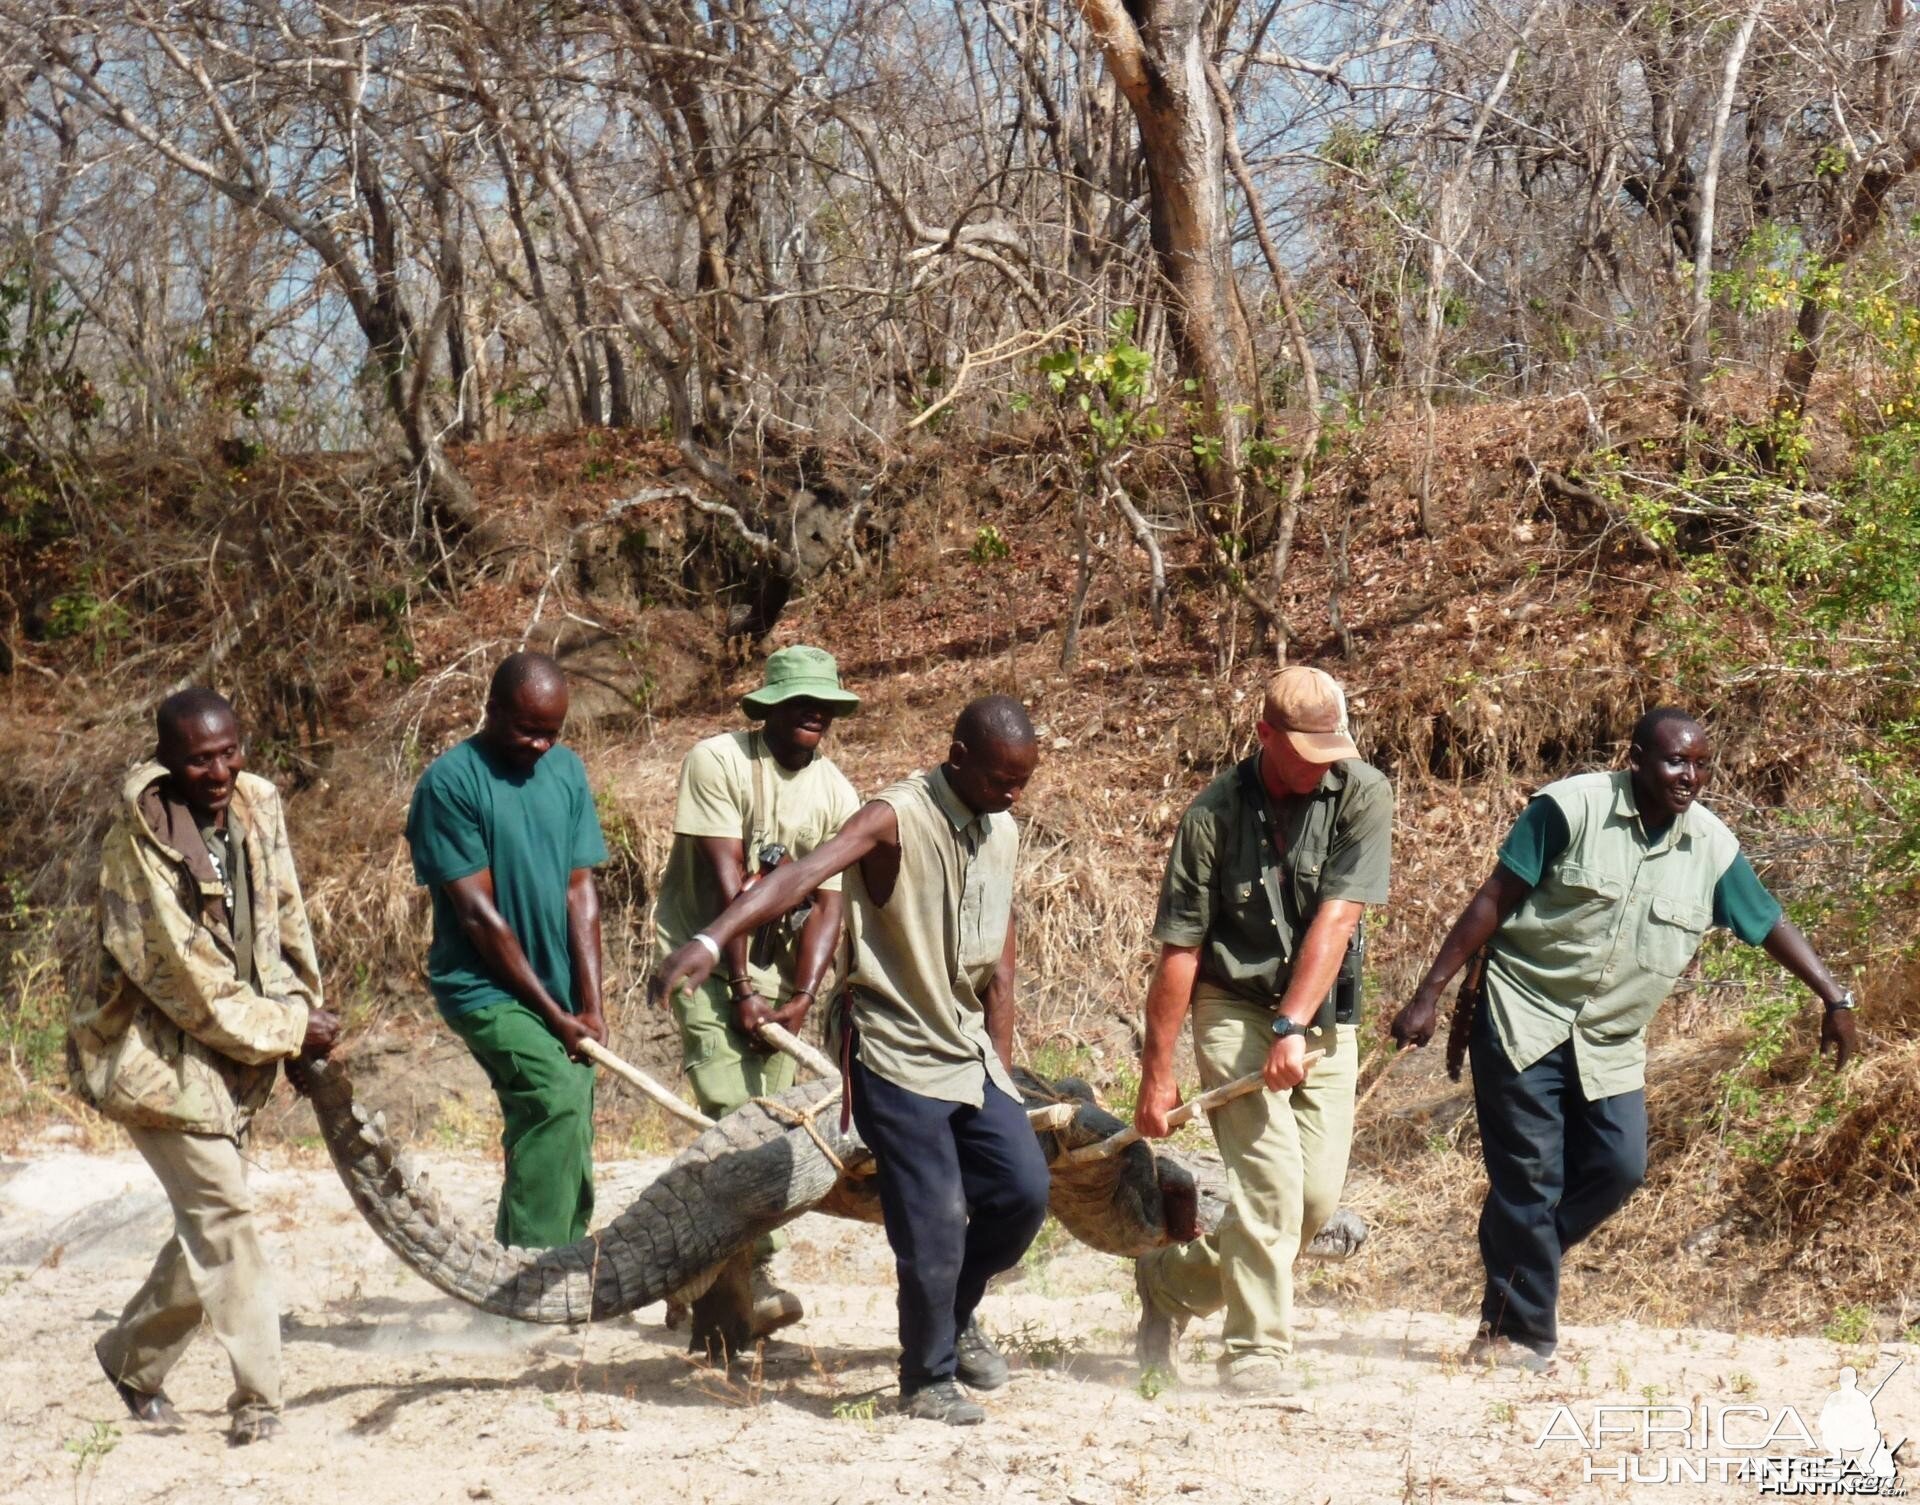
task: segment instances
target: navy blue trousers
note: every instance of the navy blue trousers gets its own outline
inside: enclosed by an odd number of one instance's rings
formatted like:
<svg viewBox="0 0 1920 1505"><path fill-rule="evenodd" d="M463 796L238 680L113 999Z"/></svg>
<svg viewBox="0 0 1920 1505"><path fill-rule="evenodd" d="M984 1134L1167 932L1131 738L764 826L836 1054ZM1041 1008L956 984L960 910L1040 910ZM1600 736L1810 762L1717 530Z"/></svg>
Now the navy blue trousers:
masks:
<svg viewBox="0 0 1920 1505"><path fill-rule="evenodd" d="M1557 1303L1563 1255L1619 1209L1646 1176L1647 1120L1644 1089L1590 1101L1582 1091L1571 1039L1524 1071L1515 1070L1482 1006L1470 1037L1473 1083L1489 1186L1478 1229L1486 1280L1481 1317L1488 1331L1550 1354L1557 1343Z"/></svg>
<svg viewBox="0 0 1920 1505"><path fill-rule="evenodd" d="M956 1373L956 1337L971 1319L990 1277L1017 1264L1044 1222L1050 1185L1049 1171L1023 1107L987 1080L981 1109L916 1094L874 1074L857 1060L852 1064L853 1115L862 1137L875 1156L885 1231L896 1260L900 1341L900 1388L904 1397Z"/></svg>

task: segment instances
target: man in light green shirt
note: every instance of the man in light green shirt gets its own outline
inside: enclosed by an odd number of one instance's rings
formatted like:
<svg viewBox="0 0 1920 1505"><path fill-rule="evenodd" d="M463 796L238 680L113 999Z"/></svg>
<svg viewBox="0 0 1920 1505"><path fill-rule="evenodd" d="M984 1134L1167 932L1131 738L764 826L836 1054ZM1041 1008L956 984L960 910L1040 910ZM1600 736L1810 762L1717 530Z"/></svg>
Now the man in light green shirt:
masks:
<svg viewBox="0 0 1920 1505"><path fill-rule="evenodd" d="M1855 1048L1854 1003L1757 879L1729 829L1698 801L1711 777L1711 749L1705 729L1682 711L1662 707L1647 713L1633 728L1627 771L1581 775L1550 784L1535 797L1503 845L1498 864L1447 935L1436 960L1391 1029L1398 1043L1423 1047L1434 1033L1441 990L1475 953L1486 949L1485 987L1469 1043L1489 1187L1478 1231L1486 1276L1480 1325L1467 1357L1545 1372L1557 1345L1558 1280L1564 1254L1620 1208L1645 1176L1647 1151L1645 1030L1712 924L1764 949L1823 999L1820 1050L1836 1047L1836 1066L1844 1066Z"/></svg>
<svg viewBox="0 0 1920 1505"><path fill-rule="evenodd" d="M1012 897L1017 835L1010 812L1040 756L1034 732L1018 701L995 695L969 703L956 723L945 763L887 787L824 846L749 890L660 965L651 987L657 1003L706 980L733 941L789 910L833 875L845 873L851 965L840 1027L851 1050L848 1090L862 1138L875 1155L883 1219L899 1281L901 1398L907 1415L956 1425L982 1422L986 1412L958 1387L992 1391L1008 1383L1008 1365L981 1330L975 1313L989 1278L1017 1263L1044 1220L1051 1177L1010 1076L1016 948Z"/></svg>
<svg viewBox="0 0 1920 1505"><path fill-rule="evenodd" d="M720 734L697 743L682 762L671 852L656 904L657 958L664 959L717 917L745 886L758 880L777 847L780 861L803 858L836 834L860 803L851 783L819 748L835 718L858 710L859 698L841 687L834 658L816 647L796 644L768 657L764 686L742 698L741 708L760 728ZM703 1112L718 1119L752 1099L784 1092L794 1080L794 1060L762 1043L756 1031L768 1021L799 1032L835 955L843 922L840 878L826 878L800 907L730 941L724 951L725 973L673 999L685 1070ZM757 1248L753 1274L755 1337L801 1319L799 1298L775 1286L768 1266L779 1240L770 1237Z"/></svg>

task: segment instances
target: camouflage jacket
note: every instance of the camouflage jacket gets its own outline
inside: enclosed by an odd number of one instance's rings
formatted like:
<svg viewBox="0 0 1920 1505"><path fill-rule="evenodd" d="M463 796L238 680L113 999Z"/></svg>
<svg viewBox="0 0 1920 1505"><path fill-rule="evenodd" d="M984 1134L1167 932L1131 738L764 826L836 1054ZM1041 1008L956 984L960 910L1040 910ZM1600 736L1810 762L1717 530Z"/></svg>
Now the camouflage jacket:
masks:
<svg viewBox="0 0 1920 1505"><path fill-rule="evenodd" d="M273 1088L277 1061L299 1052L311 1010L321 1006L322 990L315 950L292 860L278 792L269 781L244 773L237 775L228 824L244 841L253 926L253 971L264 987L257 993L241 978L222 889L199 835L180 807L164 804L157 788L166 772L151 762L131 773L102 853L99 914L102 949L98 989L92 1000L77 996L70 1020L68 1062L73 1089L110 1118L136 1126L238 1136Z"/></svg>

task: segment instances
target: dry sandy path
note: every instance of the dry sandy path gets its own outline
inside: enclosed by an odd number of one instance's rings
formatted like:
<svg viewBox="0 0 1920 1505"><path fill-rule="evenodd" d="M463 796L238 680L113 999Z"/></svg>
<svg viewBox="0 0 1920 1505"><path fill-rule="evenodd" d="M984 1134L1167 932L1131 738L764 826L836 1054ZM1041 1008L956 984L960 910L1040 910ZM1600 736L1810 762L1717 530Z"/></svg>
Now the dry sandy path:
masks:
<svg viewBox="0 0 1920 1505"><path fill-rule="evenodd" d="M981 1427L955 1431L891 1415L892 1303L889 1260L878 1230L811 1216L796 1224L785 1265L810 1314L791 1342L770 1345L761 1374L730 1382L690 1367L655 1309L572 1333L478 1321L393 1261L359 1221L331 1172L268 1156L257 1177L263 1221L285 1311L288 1437L250 1452L224 1446L225 1361L204 1333L169 1384L187 1424L170 1433L131 1425L96 1370L90 1344L135 1287L170 1224L156 1186L134 1156L88 1156L54 1143L27 1160L0 1160L0 1496L7 1502L337 1502L543 1501L557 1498L832 1505L885 1500L1117 1502L1650 1500L1759 1498L1756 1486L1586 1482L1581 1448L1569 1440L1534 1446L1562 1403L1583 1428L1597 1405L1793 1405L1812 1428L1844 1362L1858 1363L1872 1383L1906 1360L1874 1405L1888 1440L1920 1434L1920 1357L1909 1344L1841 1351L1832 1342L1631 1327L1569 1330L1572 1358L1554 1378L1462 1369L1455 1359L1467 1326L1459 1317L1391 1311L1309 1313L1296 1360L1299 1397L1286 1403L1230 1401L1214 1388L1209 1357L1218 1329L1188 1335L1187 1385L1147 1399L1136 1388L1129 1355L1134 1312L1128 1267L1073 1246L1036 1260L988 1297L986 1322L1033 1358L1065 1357L1064 1370L1023 1363ZM480 1156L432 1155L438 1186L488 1224L493 1170ZM604 1207L612 1208L659 1167L629 1162L603 1169ZM1610 1468L1623 1458L1617 1442L1595 1456ZM1904 1455L1901 1482L1912 1487L1920 1472ZM1643 1471L1674 1455L1643 1455Z"/></svg>

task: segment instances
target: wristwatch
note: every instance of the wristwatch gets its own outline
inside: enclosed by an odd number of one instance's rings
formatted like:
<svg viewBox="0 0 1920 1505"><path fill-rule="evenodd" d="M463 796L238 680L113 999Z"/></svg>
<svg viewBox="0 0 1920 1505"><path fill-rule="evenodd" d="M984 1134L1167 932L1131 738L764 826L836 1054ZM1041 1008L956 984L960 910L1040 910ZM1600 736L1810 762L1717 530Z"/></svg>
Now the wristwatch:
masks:
<svg viewBox="0 0 1920 1505"><path fill-rule="evenodd" d="M1825 1004L1825 1008L1830 1012L1857 1009L1858 1002L1852 989L1848 988L1842 991L1839 997Z"/></svg>
<svg viewBox="0 0 1920 1505"><path fill-rule="evenodd" d="M1276 1013L1271 1026L1275 1039L1283 1039L1297 1035L1305 1035L1310 1033L1309 1029L1282 1013Z"/></svg>

